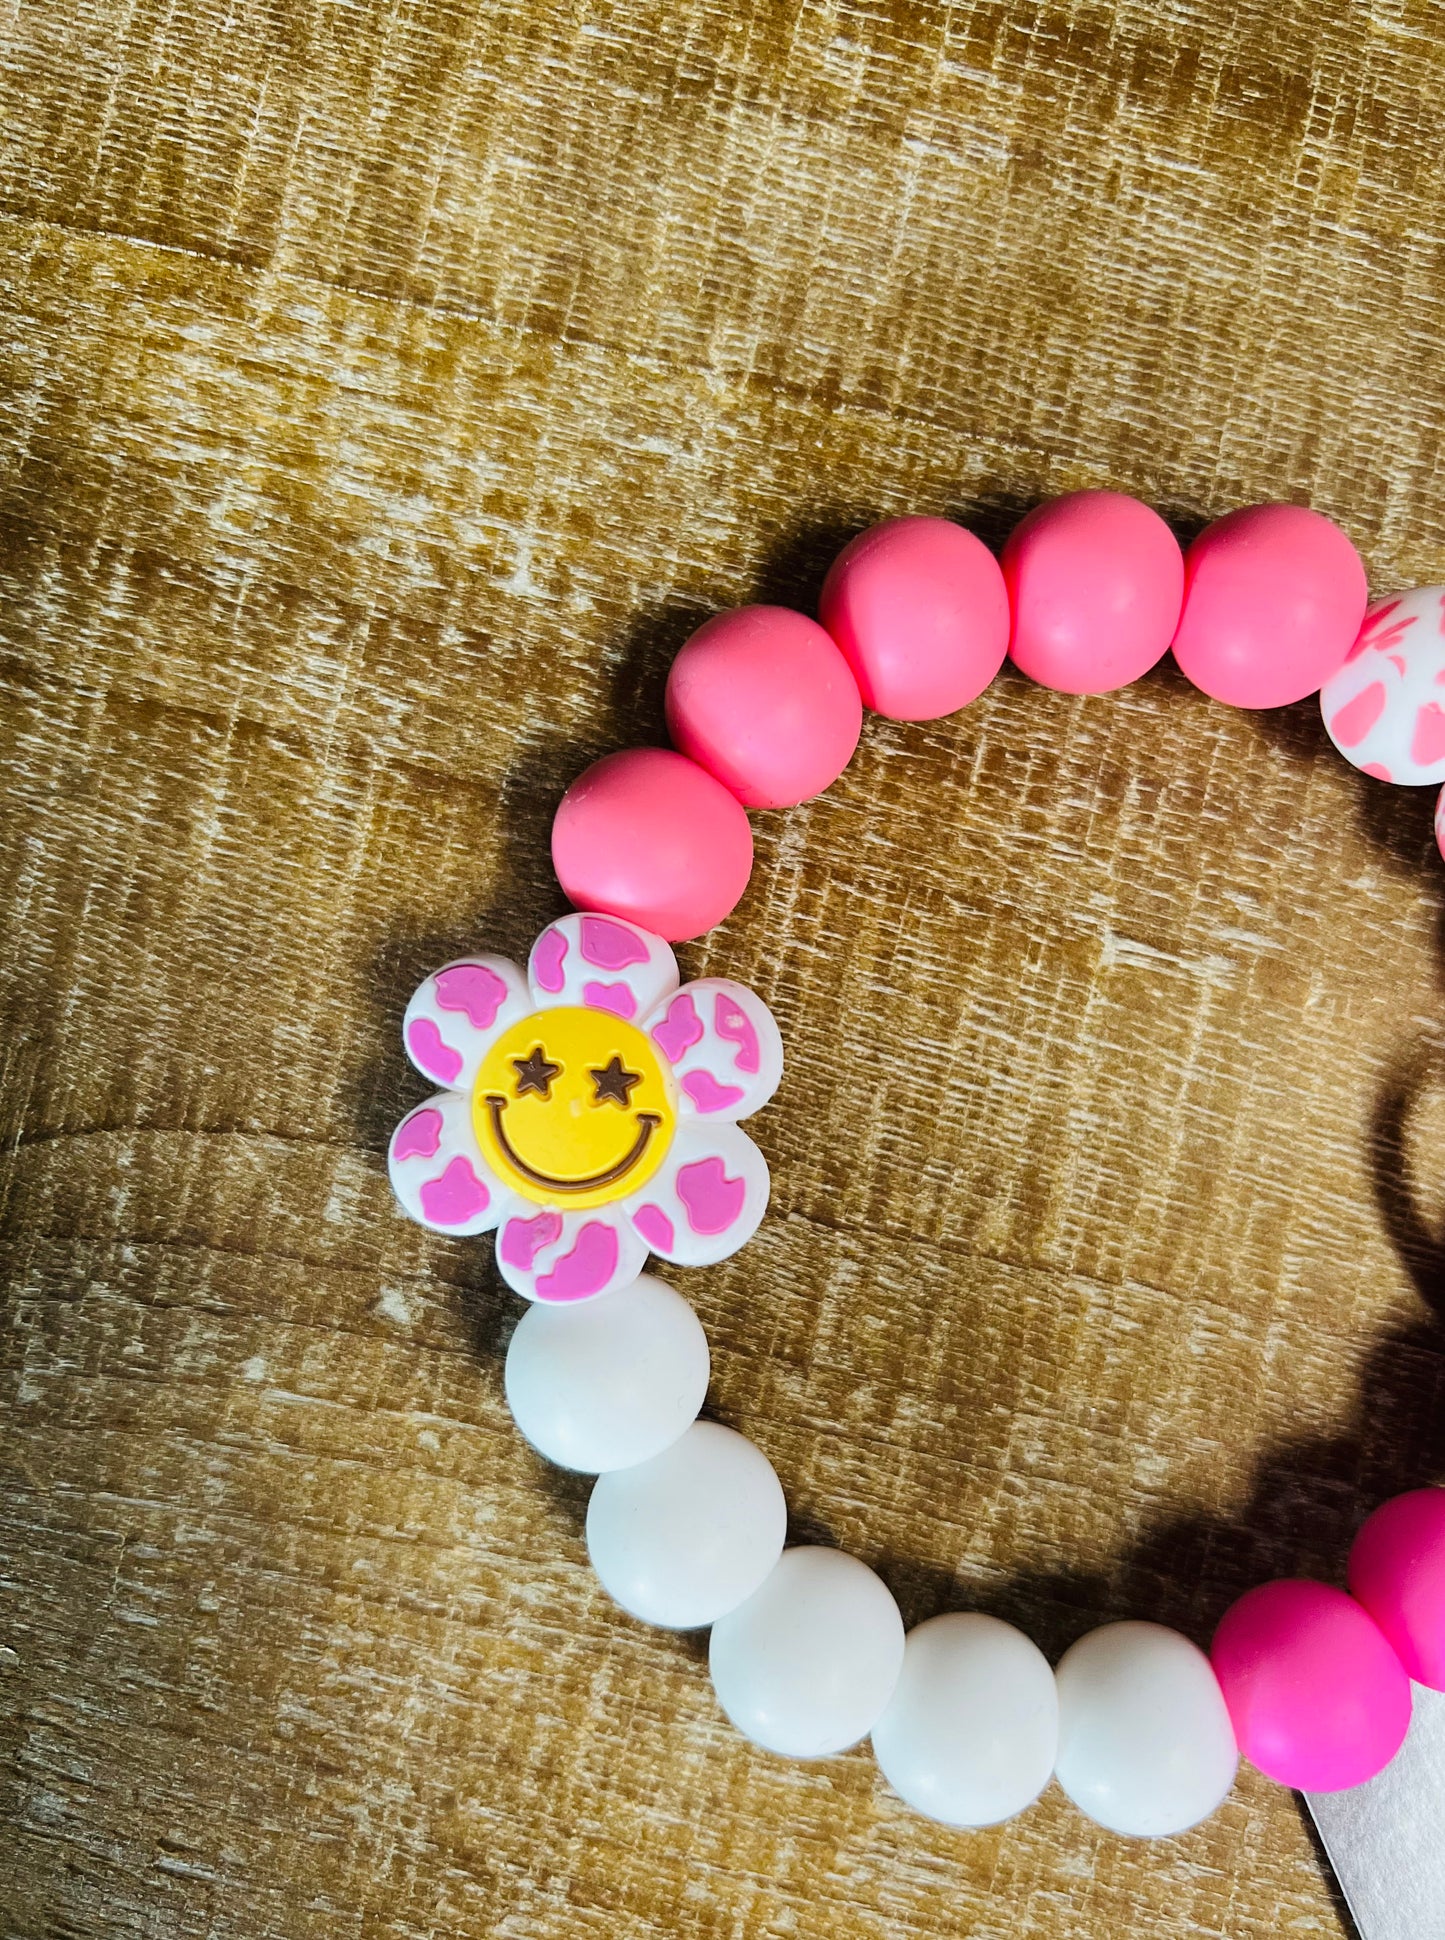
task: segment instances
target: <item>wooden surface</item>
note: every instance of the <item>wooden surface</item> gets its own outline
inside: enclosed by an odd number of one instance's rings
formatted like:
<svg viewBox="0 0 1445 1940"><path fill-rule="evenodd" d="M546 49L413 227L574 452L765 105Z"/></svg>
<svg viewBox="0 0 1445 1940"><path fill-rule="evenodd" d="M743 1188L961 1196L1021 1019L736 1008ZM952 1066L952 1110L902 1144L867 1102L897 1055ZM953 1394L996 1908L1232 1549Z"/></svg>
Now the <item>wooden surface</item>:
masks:
<svg viewBox="0 0 1445 1940"><path fill-rule="evenodd" d="M480 1243L442 1243L392 1211L381 1158L389 1126L421 1090L397 1044L406 993L458 948L521 950L559 904L545 854L551 806L585 759L658 732L668 656L705 613L758 596L808 604L834 547L880 514L947 511L994 540L1039 495L1104 482L1144 494L1187 530L1242 500L1307 499L1349 527L1380 590L1445 577L1441 16L1411 0L1132 0L1122 6L919 0L289 0L238 10L205 0L12 0L0 13L0 826L4 1092L0 1930L6 1935L578 1940L1339 1934L1341 1922L1293 1798L1247 1773L1216 1820L1183 1840L1137 1847L1087 1825L1056 1792L1007 1828L957 1835L903 1810L864 1754L799 1768L751 1751L718 1718L697 1640L646 1632L610 1607L585 1566L582 1484L547 1471L509 1427L499 1360L517 1311ZM736 917L683 962L755 983L784 1023L789 1076L755 1131L775 1168L772 1216L727 1267L679 1276L715 1343L712 1409L769 1451L804 1534L836 1539L881 1568L909 1618L979 1606L1020 1621L1054 1653L1103 1616L1153 1615L1203 1638L1232 1595L1269 1572L1338 1572L1353 1523L1387 1491L1445 1473L1439 1230L1445 1129L1439 865L1427 797L1366 782L1328 752L1313 708L1232 715L1162 670L1119 699L1071 701L1006 677L960 718L919 728L872 722L845 781L806 811L757 817L758 871Z"/></svg>

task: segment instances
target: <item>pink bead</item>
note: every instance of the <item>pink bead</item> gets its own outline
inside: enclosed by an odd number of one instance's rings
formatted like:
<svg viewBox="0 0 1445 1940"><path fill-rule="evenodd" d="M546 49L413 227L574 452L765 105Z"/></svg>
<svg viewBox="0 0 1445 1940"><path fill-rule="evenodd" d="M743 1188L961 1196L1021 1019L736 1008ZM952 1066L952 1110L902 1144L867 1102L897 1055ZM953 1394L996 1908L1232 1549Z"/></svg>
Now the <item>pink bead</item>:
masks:
<svg viewBox="0 0 1445 1940"><path fill-rule="evenodd" d="M677 748L719 780L747 806L765 808L789 807L822 793L842 772L856 747L861 729L862 706L856 682L844 657L823 628L802 614L783 607L758 605L721 613L704 623L683 645L670 671L666 694L667 727Z"/></svg>
<svg viewBox="0 0 1445 1940"><path fill-rule="evenodd" d="M670 750L639 748L613 754L594 763L571 785L558 808L552 830L552 861L562 888L574 906L630 920L671 942L696 938L722 921L736 905L747 885L752 865L752 837L745 810L726 788L685 756Z"/></svg>
<svg viewBox="0 0 1445 1940"><path fill-rule="evenodd" d="M885 717L900 720L927 720L947 715L974 700L998 672L1007 650L1010 623L1007 593L998 563L978 539L960 527L937 517L908 517L880 524L854 538L835 559L820 594L819 619L848 660L866 706Z"/></svg>
<svg viewBox="0 0 1445 1940"><path fill-rule="evenodd" d="M1211 1655L1241 1750L1264 1774L1285 1785L1311 1791L1337 1791L1370 1779L1392 1759L1405 1737L1411 1714L1410 1684L1400 1661L1371 1616L1343 1591L1307 1579L1284 1579L1245 1593L1226 1613L1215 1632Z"/></svg>
<svg viewBox="0 0 1445 1940"><path fill-rule="evenodd" d="M1168 650L1181 614L1184 577L1183 558L1176 538L1158 514L1135 498L1112 491L1088 489L1036 507L1012 533L1003 550L1001 564L1012 607L1011 659L1029 678L1049 688L1076 695L1109 692L1140 678Z"/></svg>
<svg viewBox="0 0 1445 1940"><path fill-rule="evenodd" d="M1364 566L1347 536L1331 520L1306 508L1277 504L1242 509L1220 518L1203 531L1186 552L1183 614L1172 646L1176 660L1191 682L1216 699L1241 708L1267 708L1289 704L1317 691L1343 663L1360 630L1368 597Z"/></svg>
<svg viewBox="0 0 1445 1940"><path fill-rule="evenodd" d="M1348 1559L1349 1589L1376 1622L1413 1679L1436 1690L1445 1690L1445 1489L1431 1487L1403 1494L1384 1504L1369 1517L1359 1531Z"/></svg>

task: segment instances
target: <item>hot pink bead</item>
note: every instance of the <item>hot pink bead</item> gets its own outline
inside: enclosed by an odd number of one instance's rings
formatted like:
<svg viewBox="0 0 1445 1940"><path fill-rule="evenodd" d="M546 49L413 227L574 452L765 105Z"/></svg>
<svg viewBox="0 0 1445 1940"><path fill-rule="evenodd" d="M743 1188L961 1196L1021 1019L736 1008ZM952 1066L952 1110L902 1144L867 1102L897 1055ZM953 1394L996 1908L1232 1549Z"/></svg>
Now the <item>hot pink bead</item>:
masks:
<svg viewBox="0 0 1445 1940"><path fill-rule="evenodd" d="M856 682L842 654L822 627L802 614L783 607L757 605L721 613L705 622L684 644L670 670L666 694L667 727L677 748L724 784L744 805L762 808L788 807L822 793L842 772L855 749L861 729L862 705Z"/></svg>
<svg viewBox="0 0 1445 1940"><path fill-rule="evenodd" d="M1000 561L1012 605L1011 659L1027 676L1046 687L1072 694L1106 693L1138 679L1166 653L1180 619L1185 571L1178 541L1158 514L1135 498L1105 489L1074 493L1035 508L1011 534Z"/></svg>
<svg viewBox="0 0 1445 1940"><path fill-rule="evenodd" d="M734 795L687 757L670 750L642 748L612 754L594 763L571 785L558 808L552 830L553 865L566 896L578 907L627 919L671 942L702 936L730 913L746 888L752 865L752 837L746 814Z"/></svg>
<svg viewBox="0 0 1445 1940"><path fill-rule="evenodd" d="M1172 646L1176 660L1192 683L1217 700L1246 709L1287 705L1316 692L1343 663L1358 634L1368 600L1364 566L1347 536L1329 518L1305 508L1279 504L1241 509L1217 520L1201 533L1186 552L1183 614Z"/></svg>
<svg viewBox="0 0 1445 1940"><path fill-rule="evenodd" d="M876 713L896 720L928 720L954 712L977 697L998 672L1007 650L1010 623L1007 593L999 565L978 538L948 520L912 516L880 524L850 541L833 563L820 594L819 619L848 660L865 704Z"/></svg>
<svg viewBox="0 0 1445 1940"><path fill-rule="evenodd" d="M1360 1529L1348 1559L1349 1589L1377 1623L1412 1678L1432 1688L1445 1691L1445 1489L1425 1488L1396 1497L1373 1512Z"/></svg>
<svg viewBox="0 0 1445 1940"><path fill-rule="evenodd" d="M1371 1778L1391 1760L1405 1738L1411 1715L1410 1683L1399 1659L1372 1617L1344 1591L1307 1579L1284 1579L1261 1586L1241 1597L1223 1616L1212 1643L1211 1659L1228 1707L1240 1750L1266 1775L1285 1785L1311 1791L1341 1790Z"/></svg>

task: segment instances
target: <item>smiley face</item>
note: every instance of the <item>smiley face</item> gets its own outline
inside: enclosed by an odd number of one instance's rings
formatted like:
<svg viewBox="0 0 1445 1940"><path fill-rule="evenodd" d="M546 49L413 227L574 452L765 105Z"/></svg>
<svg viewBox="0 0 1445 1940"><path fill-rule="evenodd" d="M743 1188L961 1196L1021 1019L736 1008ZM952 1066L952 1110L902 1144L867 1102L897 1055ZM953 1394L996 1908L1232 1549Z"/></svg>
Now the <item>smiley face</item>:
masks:
<svg viewBox="0 0 1445 1940"><path fill-rule="evenodd" d="M648 1037L633 1025L605 1011L578 1006L537 1011L509 1027L490 1047L478 1072L472 1102L474 1129L484 1155L506 1183L532 1202L574 1211L600 1206L635 1191L655 1173L666 1154L676 1124L676 1098L672 1081Z"/></svg>

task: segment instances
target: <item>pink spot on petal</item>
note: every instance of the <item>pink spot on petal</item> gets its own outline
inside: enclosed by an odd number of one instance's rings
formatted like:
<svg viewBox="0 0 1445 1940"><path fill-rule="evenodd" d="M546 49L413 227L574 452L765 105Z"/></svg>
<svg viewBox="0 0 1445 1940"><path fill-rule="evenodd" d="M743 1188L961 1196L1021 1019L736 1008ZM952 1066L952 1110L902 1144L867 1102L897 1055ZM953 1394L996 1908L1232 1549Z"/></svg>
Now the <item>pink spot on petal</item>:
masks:
<svg viewBox="0 0 1445 1940"><path fill-rule="evenodd" d="M1378 720L1386 704L1386 693L1382 682L1373 682L1335 714L1330 724L1330 731L1337 744L1345 748L1357 746L1364 740Z"/></svg>
<svg viewBox="0 0 1445 1940"><path fill-rule="evenodd" d="M636 1011L636 998L626 984L608 984L592 981L583 986L583 1002L590 1007L610 1012L626 1021L632 1021Z"/></svg>
<svg viewBox="0 0 1445 1940"><path fill-rule="evenodd" d="M392 1147L392 1157L399 1161L415 1156L430 1158L438 1152L443 1126L442 1113L434 1108L425 1108L414 1113L402 1123L394 1136Z"/></svg>
<svg viewBox="0 0 1445 1940"><path fill-rule="evenodd" d="M565 933L554 927L543 932L534 949L532 960L532 970L538 986L549 993L555 994L563 988L563 966L569 947Z"/></svg>
<svg viewBox="0 0 1445 1940"><path fill-rule="evenodd" d="M662 1022L653 1028L652 1035L656 1043L672 1063L678 1063L688 1050L703 1038L704 1029L691 996L685 991L675 996Z"/></svg>
<svg viewBox="0 0 1445 1940"><path fill-rule="evenodd" d="M714 1156L679 1168L676 1180L676 1191L686 1211L689 1224L696 1233L703 1235L719 1235L736 1221L742 1212L746 1194L746 1184L742 1178L727 1178L721 1158Z"/></svg>
<svg viewBox="0 0 1445 1940"><path fill-rule="evenodd" d="M1389 663L1394 666L1399 674L1403 677L1406 672L1406 662L1402 656L1392 653L1385 656Z"/></svg>
<svg viewBox="0 0 1445 1940"><path fill-rule="evenodd" d="M651 1202L637 1209L632 1217L634 1226L640 1235L654 1251L665 1253L673 1247L675 1235L672 1221L660 1207Z"/></svg>
<svg viewBox="0 0 1445 1940"><path fill-rule="evenodd" d="M1361 764L1360 772L1388 783L1393 781L1393 776L1388 767L1381 763Z"/></svg>
<svg viewBox="0 0 1445 1940"><path fill-rule="evenodd" d="M1400 599L1394 599L1366 616L1361 631L1346 657L1347 661L1352 660L1367 647L1385 650L1397 644L1399 640L1415 623L1413 615L1388 626L1384 624L1400 605Z"/></svg>
<svg viewBox="0 0 1445 1940"><path fill-rule="evenodd" d="M592 1221L582 1228L572 1249L558 1260L551 1272L540 1277L534 1285L539 1300L556 1302L583 1299L601 1292L616 1271L619 1257L619 1243L616 1229L599 1221Z"/></svg>
<svg viewBox="0 0 1445 1940"><path fill-rule="evenodd" d="M1438 703L1432 702L1421 707L1417 714L1411 748L1411 760L1420 766L1432 766L1445 756L1445 711Z"/></svg>
<svg viewBox="0 0 1445 1940"><path fill-rule="evenodd" d="M491 1201L488 1189L477 1176L469 1159L461 1154L452 1159L439 1177L422 1184L419 1197L424 1216L431 1222L439 1225L456 1226L465 1224L485 1210Z"/></svg>
<svg viewBox="0 0 1445 1940"><path fill-rule="evenodd" d="M507 995L507 985L493 970L483 964L458 964L436 973L435 984L438 1005L446 1011L462 1011L475 1029L487 1029L492 1025Z"/></svg>
<svg viewBox="0 0 1445 1940"><path fill-rule="evenodd" d="M722 991L716 997L714 1017L718 1036L739 1046L734 1058L736 1068L748 1074L756 1074L760 1067L760 1050L757 1034L752 1023L743 1010Z"/></svg>
<svg viewBox="0 0 1445 1940"><path fill-rule="evenodd" d="M649 960L650 953L647 946L632 930L606 917L584 915L581 920L581 951L585 960L604 970L618 971Z"/></svg>
<svg viewBox="0 0 1445 1940"><path fill-rule="evenodd" d="M555 1212L543 1212L530 1219L510 1219L503 1229L499 1250L502 1262L524 1272L530 1271L538 1254L560 1238L563 1228L562 1216Z"/></svg>
<svg viewBox="0 0 1445 1940"><path fill-rule="evenodd" d="M746 1096L742 1087L720 1084L706 1069L697 1069L686 1074L682 1081L683 1088L700 1113L714 1113L725 1109L741 1101Z"/></svg>
<svg viewBox="0 0 1445 1940"><path fill-rule="evenodd" d="M444 1041L436 1024L431 1018L421 1017L413 1020L407 1031L407 1044L413 1059L424 1072L445 1084L452 1084L463 1069L463 1056Z"/></svg>

